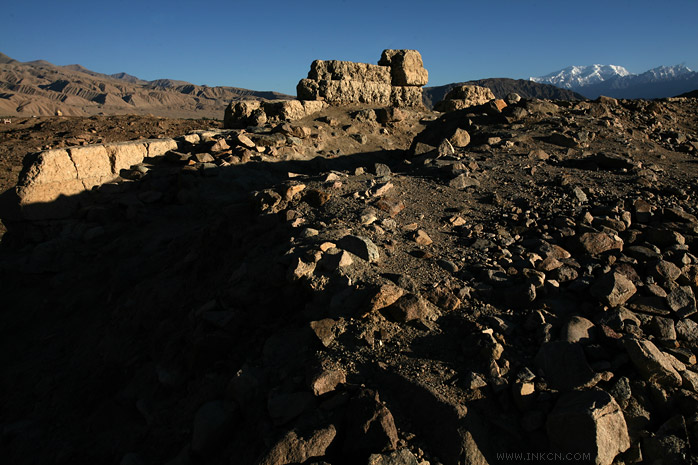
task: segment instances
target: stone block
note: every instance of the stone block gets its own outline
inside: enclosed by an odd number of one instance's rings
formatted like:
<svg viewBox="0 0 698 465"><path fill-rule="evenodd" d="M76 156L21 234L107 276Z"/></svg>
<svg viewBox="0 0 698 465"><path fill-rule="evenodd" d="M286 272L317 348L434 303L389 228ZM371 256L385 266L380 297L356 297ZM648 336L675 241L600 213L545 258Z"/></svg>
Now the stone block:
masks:
<svg viewBox="0 0 698 465"><path fill-rule="evenodd" d="M167 139L157 139L149 140L145 141L147 145L147 156L152 157L161 156L171 150L177 150L178 148L177 142L173 139L165 138Z"/></svg>
<svg viewBox="0 0 698 465"><path fill-rule="evenodd" d="M68 149L70 157L74 164L79 179L94 178L100 178L107 177L112 175L111 162L108 153L104 146L100 145L87 145L89 146L75 147Z"/></svg>
<svg viewBox="0 0 698 465"><path fill-rule="evenodd" d="M113 174L118 175L122 169L128 169L132 166L142 162L147 155L147 147L145 142L125 142L106 145L106 149L109 154L112 161L112 168Z"/></svg>
<svg viewBox="0 0 698 465"><path fill-rule="evenodd" d="M311 64L311 68L307 78L315 81L330 80L350 80L361 81L390 82L391 71L389 67L369 64L335 60L316 60Z"/></svg>
<svg viewBox="0 0 698 465"><path fill-rule="evenodd" d="M392 86L423 86L427 84L428 80L428 72L423 66L421 54L415 50L399 50L389 49L383 51L379 64L385 66L390 66L392 82Z"/></svg>

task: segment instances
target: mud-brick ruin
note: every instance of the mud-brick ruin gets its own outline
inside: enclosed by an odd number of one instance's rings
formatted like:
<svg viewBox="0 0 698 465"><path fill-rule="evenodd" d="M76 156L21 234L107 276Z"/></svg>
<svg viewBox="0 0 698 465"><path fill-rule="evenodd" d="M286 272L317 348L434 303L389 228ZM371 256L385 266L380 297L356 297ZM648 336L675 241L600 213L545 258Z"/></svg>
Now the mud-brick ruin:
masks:
<svg viewBox="0 0 698 465"><path fill-rule="evenodd" d="M415 50L395 50L389 49L383 51L378 65L332 60L317 60L313 62L307 78L301 80L297 86L297 95L300 100L323 100L331 105L341 105L358 103L372 105L389 105L397 107L422 107L422 88L428 81L428 73L423 64L421 54Z"/></svg>
<svg viewBox="0 0 698 465"><path fill-rule="evenodd" d="M307 78L301 79L297 86L297 100L253 101L232 102L226 109L224 117L224 128L235 129L297 119L320 111L328 105L337 106L359 104L363 105L423 108L422 88L428 81L428 71L424 68L421 54L415 50L398 50L388 49L383 51L380 59L377 65L335 60L315 60L312 64Z"/></svg>

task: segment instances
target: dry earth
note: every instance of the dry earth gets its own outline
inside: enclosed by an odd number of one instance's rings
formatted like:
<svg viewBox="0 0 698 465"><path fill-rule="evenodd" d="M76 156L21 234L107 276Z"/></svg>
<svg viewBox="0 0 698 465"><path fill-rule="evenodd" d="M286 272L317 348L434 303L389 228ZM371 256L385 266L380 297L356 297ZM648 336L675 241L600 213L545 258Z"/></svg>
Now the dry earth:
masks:
<svg viewBox="0 0 698 465"><path fill-rule="evenodd" d="M489 105L444 114L337 107L292 124L243 130L200 132L198 143L180 141L179 150L132 168L118 180L80 197L82 207L73 218L34 223L9 218L0 253L3 293L2 344L2 444L9 463L225 464L406 464L519 463L532 461L502 454L580 453L595 463L688 463L698 457L698 329L695 295L698 291L697 102L694 98L657 101L548 102L525 99L500 111ZM185 132L184 122L133 118L131 137L166 134L160 124ZM5 132L32 139L13 153L57 143L18 130ZM93 124L91 119L74 119L74 126Z"/></svg>

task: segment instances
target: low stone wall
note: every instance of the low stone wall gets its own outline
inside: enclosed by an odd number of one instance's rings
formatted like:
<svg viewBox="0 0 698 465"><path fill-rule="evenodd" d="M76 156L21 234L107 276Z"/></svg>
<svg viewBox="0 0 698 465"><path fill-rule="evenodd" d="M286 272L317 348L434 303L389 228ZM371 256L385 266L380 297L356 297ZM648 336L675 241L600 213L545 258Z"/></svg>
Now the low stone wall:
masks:
<svg viewBox="0 0 698 465"><path fill-rule="evenodd" d="M168 150L177 150L177 142L172 139L154 139L149 140L54 149L39 153L37 160L32 164L22 178L16 190L23 217L29 220L41 220L67 217L77 208L78 202L76 195L118 178L121 171L142 162L144 158L164 155Z"/></svg>
<svg viewBox="0 0 698 465"><path fill-rule="evenodd" d="M428 82L428 71L424 68L420 53L415 50L384 50L378 65L335 60L317 60L312 63L307 79L302 79L297 86L298 100L254 101L231 102L226 109L224 115L224 129L240 129L252 126L261 126L268 123L278 123L296 120L320 111L328 105L340 105L363 104L377 106L408 107L422 107L422 87Z"/></svg>
<svg viewBox="0 0 698 465"><path fill-rule="evenodd" d="M415 50L384 50L377 65L334 60L317 60L313 62L307 78L300 80L297 86L297 97L303 101L324 101L331 105L362 104L401 107L422 107L422 86L428 82L428 72L423 66L421 55Z"/></svg>
<svg viewBox="0 0 698 465"><path fill-rule="evenodd" d="M327 103L319 101L282 100L262 101L251 101L231 102L226 109L224 115L224 128L229 129L241 129L251 126L259 126L269 123L276 123L293 121L320 111L326 107Z"/></svg>

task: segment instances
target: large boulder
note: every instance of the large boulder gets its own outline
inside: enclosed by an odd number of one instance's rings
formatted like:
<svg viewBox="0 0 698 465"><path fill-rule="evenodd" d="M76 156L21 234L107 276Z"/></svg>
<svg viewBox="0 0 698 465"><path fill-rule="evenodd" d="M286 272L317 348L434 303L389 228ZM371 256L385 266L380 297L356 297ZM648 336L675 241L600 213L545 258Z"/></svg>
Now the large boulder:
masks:
<svg viewBox="0 0 698 465"><path fill-rule="evenodd" d="M627 450L630 446L630 441L627 425L620 407L611 395L600 389L590 391L574 391L562 395L548 417L546 425L549 439L553 449L571 453L591 453L591 463L598 465L610 465L618 454Z"/></svg>
<svg viewBox="0 0 698 465"><path fill-rule="evenodd" d="M309 433L303 434L296 430L289 431L274 444L269 451L264 454L257 462L258 465L277 465L293 463L305 463L310 459L324 456L328 448L336 437L336 429L332 424L323 428L317 429Z"/></svg>
<svg viewBox="0 0 698 465"><path fill-rule="evenodd" d="M681 368L680 363L670 355L659 350L655 344L648 340L640 339L626 339L624 345L630 358L640 374L648 381L666 386L679 387L682 383L682 378L680 374L677 370L677 365Z"/></svg>
<svg viewBox="0 0 698 465"><path fill-rule="evenodd" d="M259 120L255 119L255 115L260 115L264 113L262 109L262 102L255 100L249 100L245 101L231 102L224 111L224 127L229 129L240 128L244 128L251 125L257 125Z"/></svg>
<svg viewBox="0 0 698 465"><path fill-rule="evenodd" d="M462 85L454 88L449 91L441 102L438 102L433 108L438 111L445 112L458 110L484 104L496 98L489 88L472 85Z"/></svg>

